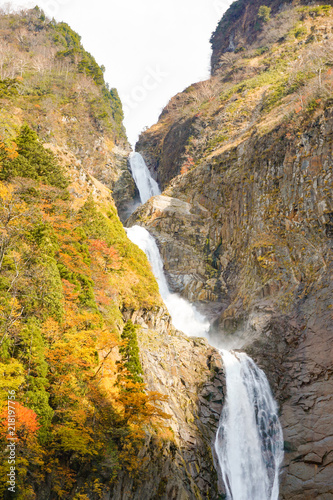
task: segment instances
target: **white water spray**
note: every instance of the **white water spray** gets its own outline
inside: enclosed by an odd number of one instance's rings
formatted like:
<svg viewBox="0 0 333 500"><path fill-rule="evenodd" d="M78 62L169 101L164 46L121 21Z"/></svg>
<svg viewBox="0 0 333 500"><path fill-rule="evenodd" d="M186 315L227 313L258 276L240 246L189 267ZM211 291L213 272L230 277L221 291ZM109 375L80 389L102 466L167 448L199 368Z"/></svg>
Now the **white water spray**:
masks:
<svg viewBox="0 0 333 500"><path fill-rule="evenodd" d="M215 443L215 447L222 473L228 500L278 500L279 489L278 480L279 469L283 458L283 438L281 426L278 419L277 406L273 398L266 376L245 353L234 353L227 351L221 351L226 373L226 383L227 395L220 421Z"/></svg>
<svg viewBox="0 0 333 500"><path fill-rule="evenodd" d="M133 178L139 191L141 202L143 204L147 201L153 196L160 195L161 192L157 183L152 177L144 160L140 153L134 152L129 155L130 166Z"/></svg>
<svg viewBox="0 0 333 500"><path fill-rule="evenodd" d="M159 250L154 239L145 228L138 226L134 226L126 230L129 239L145 252L152 267L153 272L158 283L161 296L170 314L174 326L189 336L206 336L209 328L209 323L205 319L189 302L182 298L177 294L170 292L164 272L163 265Z"/></svg>

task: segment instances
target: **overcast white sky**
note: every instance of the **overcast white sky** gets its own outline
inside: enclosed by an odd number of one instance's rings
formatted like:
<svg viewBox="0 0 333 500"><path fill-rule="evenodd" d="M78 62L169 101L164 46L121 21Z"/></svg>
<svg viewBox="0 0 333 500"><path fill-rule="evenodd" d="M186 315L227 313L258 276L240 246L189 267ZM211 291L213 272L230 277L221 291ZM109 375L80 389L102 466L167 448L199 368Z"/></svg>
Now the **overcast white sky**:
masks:
<svg viewBox="0 0 333 500"><path fill-rule="evenodd" d="M11 0L12 7L33 7L37 4L51 17L66 22L81 35L83 45L96 59L98 63L106 67L105 77L110 86L118 89L125 110L125 125L130 142L134 144L142 129L155 123L162 109L173 95L195 82L208 78L209 74L210 52L209 37L232 0L46 0ZM7 4L7 0L0 0L1 8Z"/></svg>

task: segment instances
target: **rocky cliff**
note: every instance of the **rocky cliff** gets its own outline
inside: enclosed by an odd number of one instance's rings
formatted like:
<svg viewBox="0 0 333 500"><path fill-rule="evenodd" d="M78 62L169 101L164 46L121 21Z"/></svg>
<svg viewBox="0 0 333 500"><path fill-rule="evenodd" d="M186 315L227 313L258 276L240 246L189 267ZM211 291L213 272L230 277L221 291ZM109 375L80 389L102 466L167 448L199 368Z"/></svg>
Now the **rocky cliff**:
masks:
<svg viewBox="0 0 333 500"><path fill-rule="evenodd" d="M332 11L330 2L313 5L305 2L266 2L263 10L259 2L246 3L240 0L233 4L213 35L213 75L210 80L193 85L172 99L161 115L159 122L141 136L137 147L164 188L162 196L152 199L134 213L129 221L145 225L158 239L173 289L199 304L214 320L212 334L217 342L244 349L265 369L280 404L286 451L280 498L331 498L333 493L332 472L332 306L332 135L333 131L332 84Z"/></svg>

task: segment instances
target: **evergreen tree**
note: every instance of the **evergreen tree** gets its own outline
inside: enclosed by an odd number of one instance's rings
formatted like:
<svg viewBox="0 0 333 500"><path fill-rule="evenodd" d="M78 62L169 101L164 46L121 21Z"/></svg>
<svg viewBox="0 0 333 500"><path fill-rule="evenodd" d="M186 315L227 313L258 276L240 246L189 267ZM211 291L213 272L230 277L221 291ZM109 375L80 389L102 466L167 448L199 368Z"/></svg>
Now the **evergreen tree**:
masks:
<svg viewBox="0 0 333 500"><path fill-rule="evenodd" d="M15 141L17 145L17 156L14 158L7 157L2 160L2 168L0 175L1 180L16 176L26 177L38 180L42 180L45 183L62 188L66 187L68 183L63 173L61 166L58 164L54 155L51 151L45 149L39 140L37 134L27 125L23 125Z"/></svg>
<svg viewBox="0 0 333 500"><path fill-rule="evenodd" d="M130 319L125 325L122 333L121 337L124 342L124 344L119 350L122 357L122 361L123 367L127 369L130 374L131 379L135 382L141 383L144 381L140 375L144 373L142 367L139 357L139 348L137 338L137 328Z"/></svg>

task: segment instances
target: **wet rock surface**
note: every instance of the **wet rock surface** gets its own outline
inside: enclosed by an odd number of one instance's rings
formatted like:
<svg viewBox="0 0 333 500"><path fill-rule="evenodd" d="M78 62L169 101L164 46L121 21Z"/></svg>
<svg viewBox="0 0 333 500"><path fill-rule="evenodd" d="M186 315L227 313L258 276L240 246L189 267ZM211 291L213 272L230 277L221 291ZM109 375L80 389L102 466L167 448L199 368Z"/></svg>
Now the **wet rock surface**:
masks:
<svg viewBox="0 0 333 500"><path fill-rule="evenodd" d="M131 174L128 163L129 149L125 149L115 146L112 153L104 167L99 169L98 174L98 179L111 189L113 198L117 207L119 216L122 222L123 222L140 202L139 194Z"/></svg>

